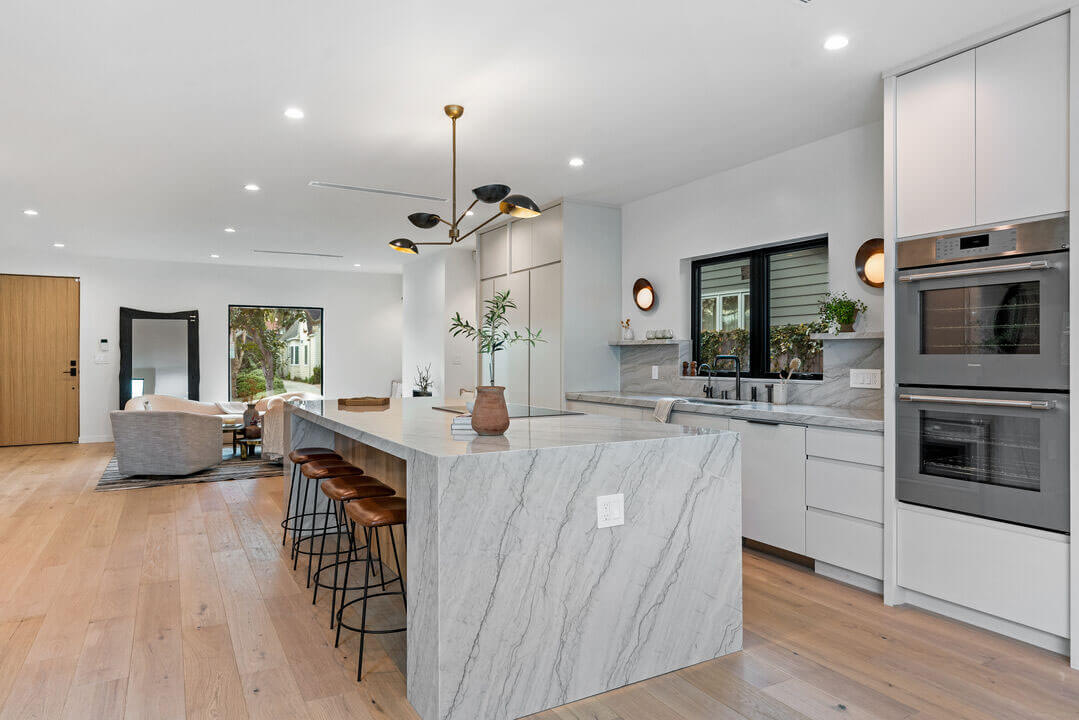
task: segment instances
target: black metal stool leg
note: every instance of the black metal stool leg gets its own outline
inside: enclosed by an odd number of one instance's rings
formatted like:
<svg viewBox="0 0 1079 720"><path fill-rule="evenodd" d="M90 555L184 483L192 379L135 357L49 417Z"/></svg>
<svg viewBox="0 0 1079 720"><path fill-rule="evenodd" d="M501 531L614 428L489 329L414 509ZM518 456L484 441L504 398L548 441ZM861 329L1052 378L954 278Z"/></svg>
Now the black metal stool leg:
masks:
<svg viewBox="0 0 1079 720"><path fill-rule="evenodd" d="M292 547L293 561L293 570L296 570L298 563L299 555L298 551L302 536L307 515L307 506L310 486L312 481L304 477L306 481L304 485L301 504L297 511L297 531L294 535Z"/></svg>
<svg viewBox="0 0 1079 720"><path fill-rule="evenodd" d="M393 526L390 526L388 531L389 533L397 574L397 579L400 584L403 602L407 611L407 597L402 573L393 530Z"/></svg>
<svg viewBox="0 0 1079 720"><path fill-rule="evenodd" d="M341 608L337 613L337 628L334 646L335 648L339 646L342 626L340 614L343 613L347 597L348 580L352 561L351 553L347 559L342 590ZM352 533L355 533L355 523L352 523ZM336 589L333 591L336 593Z"/></svg>
<svg viewBox="0 0 1079 720"><path fill-rule="evenodd" d="M379 529L380 528L376 527L373 529L378 558L378 564L375 569L379 575L380 585L380 589L385 590L386 584L384 574L384 567L381 549Z"/></svg>
<svg viewBox="0 0 1079 720"><path fill-rule="evenodd" d="M283 524L282 545L283 547L285 544L289 528L290 521L292 521L293 512L293 508L297 500L296 496L297 492L297 477L299 473L299 463L292 463L292 475L288 500L285 517ZM295 535L295 529L293 531Z"/></svg>
<svg viewBox="0 0 1079 720"><path fill-rule="evenodd" d="M313 595L312 604L317 604L317 595L319 587L318 577L324 567L325 549L326 540L329 533L330 512L334 504L330 498L327 498L327 505L324 517L324 524L319 553L319 558L318 567L315 573L316 580ZM310 587L310 564L313 558L313 555L309 557L309 572L308 587Z"/></svg>
<svg viewBox="0 0 1079 720"><path fill-rule="evenodd" d="M363 654L365 645L367 604L368 602L370 573L372 565L372 559L369 551L365 563L365 570L364 593L362 600L361 622L360 629L360 645L358 657L357 683L362 679ZM370 548L370 535L369 531L365 529L365 537L369 550Z"/></svg>

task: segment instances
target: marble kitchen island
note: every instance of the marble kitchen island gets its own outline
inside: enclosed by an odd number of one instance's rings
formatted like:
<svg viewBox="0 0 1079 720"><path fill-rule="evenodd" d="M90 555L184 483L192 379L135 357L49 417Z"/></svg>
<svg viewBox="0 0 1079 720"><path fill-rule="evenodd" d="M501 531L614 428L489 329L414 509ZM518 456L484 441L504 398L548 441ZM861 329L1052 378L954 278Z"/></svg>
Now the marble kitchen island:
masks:
<svg viewBox="0 0 1079 720"><path fill-rule="evenodd" d="M450 433L452 414L433 409L439 399L406 397L376 412L339 409L337 400L288 407L286 447L333 446L407 497L407 698L423 720L517 718L742 649L740 442L737 434L585 414L513 419L505 437L455 439ZM596 496L624 493L625 525L598 529Z"/></svg>

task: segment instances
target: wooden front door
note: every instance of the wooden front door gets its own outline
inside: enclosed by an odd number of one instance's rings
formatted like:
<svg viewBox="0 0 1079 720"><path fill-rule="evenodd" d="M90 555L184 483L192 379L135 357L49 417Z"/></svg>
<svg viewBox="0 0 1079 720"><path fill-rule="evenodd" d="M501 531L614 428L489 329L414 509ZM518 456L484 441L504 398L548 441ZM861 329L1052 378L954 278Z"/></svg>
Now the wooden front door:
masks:
<svg viewBox="0 0 1079 720"><path fill-rule="evenodd" d="M0 446L76 442L79 434L79 281L75 278L0 274Z"/></svg>

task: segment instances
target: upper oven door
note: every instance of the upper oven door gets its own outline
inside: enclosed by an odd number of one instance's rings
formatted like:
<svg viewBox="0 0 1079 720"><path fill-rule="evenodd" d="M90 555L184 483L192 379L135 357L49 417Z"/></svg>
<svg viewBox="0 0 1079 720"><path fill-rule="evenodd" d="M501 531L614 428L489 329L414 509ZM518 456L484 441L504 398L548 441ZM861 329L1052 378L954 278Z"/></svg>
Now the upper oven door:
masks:
<svg viewBox="0 0 1079 720"><path fill-rule="evenodd" d="M1055 252L1017 257L1003 257L943 266L898 271L896 291L897 320L897 380L900 384L1053 389L1068 389L1068 252Z"/></svg>

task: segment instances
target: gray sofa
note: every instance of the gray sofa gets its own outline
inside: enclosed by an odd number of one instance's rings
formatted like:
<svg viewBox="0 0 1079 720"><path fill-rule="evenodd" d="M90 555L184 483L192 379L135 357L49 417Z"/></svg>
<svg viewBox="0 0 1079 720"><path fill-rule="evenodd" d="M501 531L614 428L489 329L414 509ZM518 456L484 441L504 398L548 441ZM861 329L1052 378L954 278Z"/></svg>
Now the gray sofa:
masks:
<svg viewBox="0 0 1079 720"><path fill-rule="evenodd" d="M110 416L112 426L119 472L124 475L150 475L175 476L191 474L216 465L222 461L222 424L219 416L175 411L149 411L145 412L111 411Z"/></svg>

